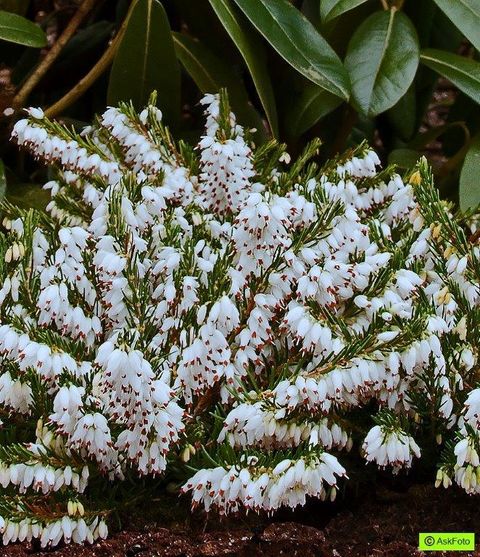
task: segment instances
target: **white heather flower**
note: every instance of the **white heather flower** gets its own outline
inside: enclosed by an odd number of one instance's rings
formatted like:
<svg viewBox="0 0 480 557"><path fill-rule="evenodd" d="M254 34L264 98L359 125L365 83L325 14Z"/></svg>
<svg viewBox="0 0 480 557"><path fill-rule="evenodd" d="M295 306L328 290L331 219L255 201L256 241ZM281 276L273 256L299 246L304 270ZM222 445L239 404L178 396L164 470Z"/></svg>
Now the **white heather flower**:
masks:
<svg viewBox="0 0 480 557"><path fill-rule="evenodd" d="M471 391L470 392L464 404L466 410L465 415L465 419L473 428L478 428L480 424L480 389L478 388Z"/></svg>
<svg viewBox="0 0 480 557"><path fill-rule="evenodd" d="M43 119L45 115L44 114L43 110L39 108L28 108L30 109L26 109L27 113L31 116L36 119Z"/></svg>
<svg viewBox="0 0 480 557"><path fill-rule="evenodd" d="M84 448L88 453L96 458L99 463L103 464L104 462L108 463L115 458L112 448L112 441L109 427L105 416L99 413L93 414L84 414L78 421L69 441L69 445L73 448Z"/></svg>
<svg viewBox="0 0 480 557"><path fill-rule="evenodd" d="M232 467L228 470L222 467L200 471L187 482L182 489L186 492L192 490L194 505L202 501L207 510L214 505L222 514L237 510L241 505L248 509L272 511L282 506L286 505L292 508L305 503L307 494L323 498L327 497L327 489L335 489L337 477L345 476L345 469L339 464L337 459L328 453L322 453L318 456L312 457L308 460L301 459L294 461L287 459L280 462L273 468L261 473L252 474L248 468Z"/></svg>
<svg viewBox="0 0 480 557"><path fill-rule="evenodd" d="M69 387L61 387L58 391L55 397L53 406L54 412L50 417L51 421L56 423L59 427L59 430L70 435L73 433L78 421L82 416L83 399L85 392L85 388L72 385Z"/></svg>
<svg viewBox="0 0 480 557"><path fill-rule="evenodd" d="M397 430L391 430L378 425L370 430L364 441L363 448L367 462L374 461L381 467L392 466L397 470L403 467L410 467L414 456L420 457L420 450L413 438L404 432Z"/></svg>
<svg viewBox="0 0 480 557"><path fill-rule="evenodd" d="M212 323L223 333L229 333L238 326L240 321L238 309L233 301L227 296L223 296L220 300L214 303L208 315L208 321Z"/></svg>

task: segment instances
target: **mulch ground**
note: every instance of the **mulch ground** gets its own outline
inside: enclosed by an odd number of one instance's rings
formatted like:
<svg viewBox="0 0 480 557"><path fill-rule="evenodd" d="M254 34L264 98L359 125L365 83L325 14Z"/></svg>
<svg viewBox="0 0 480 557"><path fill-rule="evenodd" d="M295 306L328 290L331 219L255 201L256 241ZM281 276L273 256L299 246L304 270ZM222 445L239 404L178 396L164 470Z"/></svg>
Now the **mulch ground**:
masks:
<svg viewBox="0 0 480 557"><path fill-rule="evenodd" d="M189 523L174 523L167 525L148 521L143 526L137 513L130 525L124 523L124 530L112 534L109 539L91 546L66 546L46 551L25 543L0 549L0 557L244 557L261 556L314 557L415 557L424 555L416 549L419 532L476 532L480 542L480 500L455 490L436 489L429 485L415 485L406 491L394 491L379 486L374 493L345 498L334 505L314 502L295 512L284 512L271 519L264 517L239 517L227 520L201 514L188 519ZM474 553L457 552L453 553L434 552L427 554L436 557L463 557L470 556L480 557L480 544Z"/></svg>

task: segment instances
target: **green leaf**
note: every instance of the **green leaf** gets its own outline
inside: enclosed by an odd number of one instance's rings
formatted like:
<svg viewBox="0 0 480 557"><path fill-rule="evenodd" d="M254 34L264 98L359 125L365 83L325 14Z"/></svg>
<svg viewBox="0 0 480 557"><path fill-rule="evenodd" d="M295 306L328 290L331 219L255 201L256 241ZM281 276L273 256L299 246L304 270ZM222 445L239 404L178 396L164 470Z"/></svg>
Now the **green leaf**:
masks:
<svg viewBox="0 0 480 557"><path fill-rule="evenodd" d="M314 84L310 84L303 89L301 94L295 97L287 109L285 125L288 132L292 137L297 137L302 134L313 126L322 118L339 106L342 102L342 100Z"/></svg>
<svg viewBox="0 0 480 557"><path fill-rule="evenodd" d="M449 80L468 96L476 102L480 104L480 63L470 59L454 54L434 49L426 49L421 52L421 62Z"/></svg>
<svg viewBox="0 0 480 557"><path fill-rule="evenodd" d="M308 20L287 0L234 0L239 6L257 29L273 47L291 66L308 79L333 94L348 101L350 88L347 74L343 65L336 53Z"/></svg>
<svg viewBox="0 0 480 557"><path fill-rule="evenodd" d="M112 22L101 20L85 27L77 31L73 37L68 42L62 50L57 60L56 65L61 64L67 64L72 62L72 58L80 59L89 53L98 54L100 48L103 50L104 46L108 41L115 27Z"/></svg>
<svg viewBox="0 0 480 557"><path fill-rule="evenodd" d="M278 120L274 95L272 85L269 76L263 46L256 35L250 32L233 8L229 0L209 0L210 3L217 16L228 33L243 57L254 82L256 90L266 114L273 136L278 138Z"/></svg>
<svg viewBox="0 0 480 557"><path fill-rule="evenodd" d="M240 122L244 124L262 129L264 127L261 117L250 103L247 92L242 81L229 64L217 56L202 42L192 38L182 33L172 32L177 56L185 70L192 78L202 93L216 93L222 88L226 88L229 94L229 101Z"/></svg>
<svg viewBox="0 0 480 557"><path fill-rule="evenodd" d="M132 101L135 108L140 109L145 106L152 91L156 90L158 94L158 105L164 114L167 123L174 123L179 120L180 108L180 70L166 13L161 3L156 0L136 0L131 10L126 30L116 53L111 72L107 96L109 104L115 105L122 101Z"/></svg>
<svg viewBox="0 0 480 557"><path fill-rule="evenodd" d="M50 193L37 184L27 183L18 183L16 184L9 184L6 195L6 199L18 207L25 209L33 208L44 211L51 198Z"/></svg>
<svg viewBox="0 0 480 557"><path fill-rule="evenodd" d="M421 155L416 151L411 149L404 148L396 149L391 152L388 157L388 163L396 165L402 169L409 169L414 167Z"/></svg>
<svg viewBox="0 0 480 557"><path fill-rule="evenodd" d="M369 0L320 0L320 13L323 23L326 23L355 8L362 4L366 3Z"/></svg>
<svg viewBox="0 0 480 557"><path fill-rule="evenodd" d="M426 47L431 45L431 35L438 18L436 17L439 10L432 0L427 0L421 2L411 3L409 2L405 3L405 13L411 20L417 30L419 38L420 47Z"/></svg>
<svg viewBox="0 0 480 557"><path fill-rule="evenodd" d="M349 44L345 62L352 84L352 92L356 107L361 113L367 116L374 116L389 109L396 104L409 88L415 76L419 61L419 50L418 39L414 26L406 15L394 10L373 13L359 27L353 36Z"/></svg>
<svg viewBox="0 0 480 557"><path fill-rule="evenodd" d="M386 117L394 132L404 141L410 140L416 131L417 111L417 104L415 82L413 82L405 94L400 99L397 104L386 112Z"/></svg>
<svg viewBox="0 0 480 557"><path fill-rule="evenodd" d="M465 36L473 45L476 49L480 51L480 4L479 0L433 0L437 5L453 23Z"/></svg>
<svg viewBox="0 0 480 557"><path fill-rule="evenodd" d="M460 177L459 195L460 201L460 208L464 210L478 206L480 203L480 181L479 177L480 161L480 133L472 141L469 149L467 153Z"/></svg>
<svg viewBox="0 0 480 557"><path fill-rule="evenodd" d="M27 19L19 15L4 11L0 11L0 39L31 47L41 48L47 46L47 39L45 33L39 26Z"/></svg>
<svg viewBox="0 0 480 557"><path fill-rule="evenodd" d="M241 84L239 79L237 79L231 67L213 53L201 42L182 33L176 32L172 32L175 48L177 56L184 68L196 83L202 93L213 93L224 87L228 88L233 94L235 89Z"/></svg>

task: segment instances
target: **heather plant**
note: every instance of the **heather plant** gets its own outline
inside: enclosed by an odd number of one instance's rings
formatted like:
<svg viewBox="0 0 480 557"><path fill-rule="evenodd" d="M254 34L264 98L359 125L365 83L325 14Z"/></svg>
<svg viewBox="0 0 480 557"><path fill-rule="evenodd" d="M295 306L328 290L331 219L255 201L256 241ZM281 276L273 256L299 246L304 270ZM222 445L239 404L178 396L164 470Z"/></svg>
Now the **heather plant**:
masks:
<svg viewBox="0 0 480 557"><path fill-rule="evenodd" d="M111 108L80 134L46 118L40 109L30 109L27 118L16 123L12 139L56 172L56 178L45 185L52 195L46 212L21 209L3 201L5 235L0 236L0 357L0 405L6 442L0 448L0 525L5 543L39 537L43 547L63 541L90 542L106 536L109 515L150 477L177 483L196 505L224 513L248 510L274 512L278 507L304 505L307 496L335 499L338 484L347 480L346 451L397 474L427 453L439 454L437 484L457 483L470 493L480 492L479 433L480 392L477 371L480 257L475 216L455 215L448 204L440 200L425 160L402 179L393 168L380 169L377 155L365 144L319 168L314 160L319 144L314 140L295 161L274 139L257 147L230 111L225 93L203 98L207 126L197 147L174 141L154 100L139 115L129 103Z"/></svg>

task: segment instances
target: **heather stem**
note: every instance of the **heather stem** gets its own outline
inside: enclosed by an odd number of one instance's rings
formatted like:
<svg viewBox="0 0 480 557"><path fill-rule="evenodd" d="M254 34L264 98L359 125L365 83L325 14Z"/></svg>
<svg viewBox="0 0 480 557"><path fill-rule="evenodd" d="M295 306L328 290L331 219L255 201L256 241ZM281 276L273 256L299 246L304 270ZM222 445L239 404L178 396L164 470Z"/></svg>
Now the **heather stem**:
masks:
<svg viewBox="0 0 480 557"><path fill-rule="evenodd" d="M19 108L23 107L28 97L32 91L40 81L57 58L64 47L74 34L83 20L95 5L96 0L84 0L72 18L63 32L44 58L29 77L13 99L13 103L14 107Z"/></svg>

